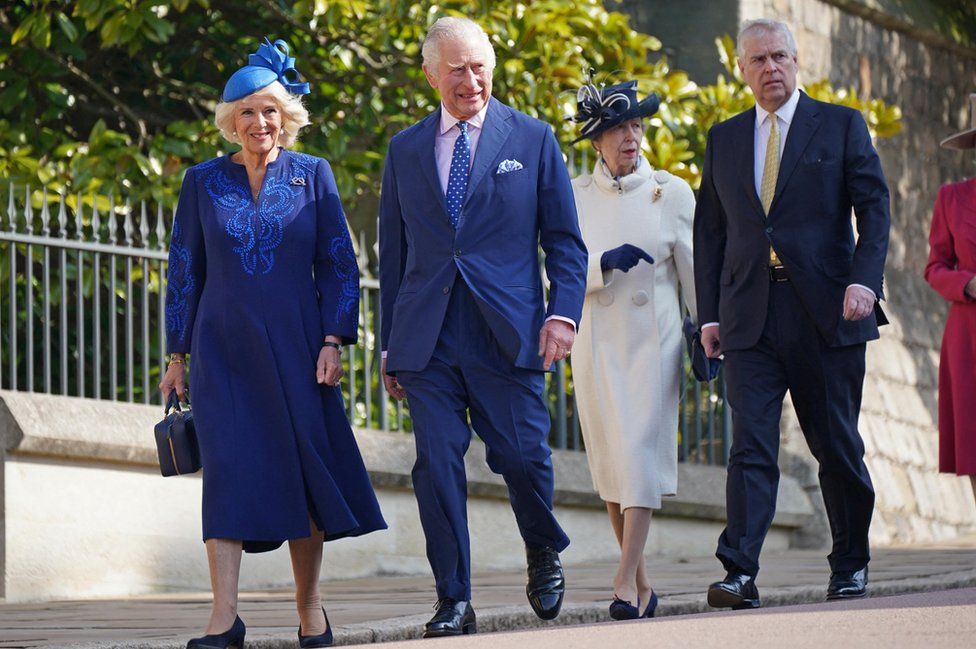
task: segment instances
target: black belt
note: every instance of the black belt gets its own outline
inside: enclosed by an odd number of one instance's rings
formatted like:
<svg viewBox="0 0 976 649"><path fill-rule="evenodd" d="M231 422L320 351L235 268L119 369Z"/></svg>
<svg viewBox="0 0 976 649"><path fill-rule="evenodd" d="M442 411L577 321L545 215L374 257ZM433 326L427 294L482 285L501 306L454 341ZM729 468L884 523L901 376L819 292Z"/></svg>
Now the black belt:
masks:
<svg viewBox="0 0 976 649"><path fill-rule="evenodd" d="M789 277L783 265L768 266L770 281L775 282L784 282L789 281Z"/></svg>

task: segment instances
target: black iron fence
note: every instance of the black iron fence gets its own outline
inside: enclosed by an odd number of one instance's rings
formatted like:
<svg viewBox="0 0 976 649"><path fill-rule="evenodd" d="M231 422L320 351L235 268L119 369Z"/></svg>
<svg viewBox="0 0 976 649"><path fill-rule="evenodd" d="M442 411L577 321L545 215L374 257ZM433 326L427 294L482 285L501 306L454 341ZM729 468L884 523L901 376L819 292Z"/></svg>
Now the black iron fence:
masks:
<svg viewBox="0 0 976 649"><path fill-rule="evenodd" d="M168 237L173 215L159 207L98 195L52 195L44 190L10 186L0 225L0 388L149 404L161 402L156 387L165 368L164 303ZM357 427L410 431L409 413L403 404L387 397L380 378L378 282L368 263L366 236L360 232L358 239L362 278L360 298L360 345L344 349L347 373L343 386L350 418ZM689 462L725 464L731 427L722 378L706 385L693 381L686 370L679 421L679 458ZM553 424L549 441L557 448L583 450L571 378L564 362L546 380Z"/></svg>

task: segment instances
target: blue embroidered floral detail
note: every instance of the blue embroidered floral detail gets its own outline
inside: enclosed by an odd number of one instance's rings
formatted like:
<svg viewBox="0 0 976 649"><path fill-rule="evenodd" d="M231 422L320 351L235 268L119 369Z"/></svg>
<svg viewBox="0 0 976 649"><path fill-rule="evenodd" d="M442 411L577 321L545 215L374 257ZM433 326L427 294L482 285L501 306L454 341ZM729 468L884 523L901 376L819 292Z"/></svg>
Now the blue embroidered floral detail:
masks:
<svg viewBox="0 0 976 649"><path fill-rule="evenodd" d="M189 303L195 289L195 282L191 272L192 256L184 244L182 229L178 220L173 225L170 245L168 275L166 315L167 330L180 341L185 341L187 332Z"/></svg>
<svg viewBox="0 0 976 649"><path fill-rule="evenodd" d="M294 178L304 178L314 172L316 158L301 154L289 153L289 170L284 180L270 174L266 179L257 203L251 200L247 188L236 182L215 166L208 168L204 180L204 185L216 208L226 214L225 231L238 243L233 249L239 256L244 271L250 275L271 273L275 260L274 254L283 239L284 219L292 211L294 202L303 195L305 186L290 183Z"/></svg>
<svg viewBox="0 0 976 649"><path fill-rule="evenodd" d="M358 305L359 293L358 268L348 235L335 237L330 241L329 256L333 263L335 273L341 283L341 288L337 303L337 320L346 315L350 314Z"/></svg>

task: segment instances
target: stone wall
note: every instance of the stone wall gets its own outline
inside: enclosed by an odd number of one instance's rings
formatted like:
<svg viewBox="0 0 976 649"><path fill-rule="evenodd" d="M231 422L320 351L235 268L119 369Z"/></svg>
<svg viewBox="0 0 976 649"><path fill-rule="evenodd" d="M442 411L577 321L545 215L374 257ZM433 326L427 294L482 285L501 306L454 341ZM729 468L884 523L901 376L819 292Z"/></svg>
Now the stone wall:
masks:
<svg viewBox="0 0 976 649"><path fill-rule="evenodd" d="M878 494L872 533L873 541L880 544L918 542L949 538L976 530L976 504L970 480L938 474L937 381L940 344L947 306L922 278L928 254L927 240L932 208L940 184L972 175L973 156L939 149L937 142L969 121L967 95L976 89L976 58L923 44L902 33L887 30L820 0L743 0L739 20L768 16L790 24L798 43L801 83L827 77L836 86L853 86L859 94L868 94L899 106L904 114L902 134L879 140L877 144L891 192L892 230L886 273L886 309L892 324L882 330L881 340L868 345L868 364L860 429L867 449L867 459ZM815 470L797 468L796 459L809 457L794 417L787 415L783 433L788 465L802 481L815 486Z"/></svg>
<svg viewBox="0 0 976 649"><path fill-rule="evenodd" d="M206 559L200 536L201 474L162 479L159 474L151 428L161 415L158 407L0 390L0 600L17 601L123 596L139 593L209 589ZM323 579L338 579L381 574L430 574L410 474L415 455L412 435L358 429L355 434L389 528L357 539L342 539L327 545ZM655 514L647 547L648 553L681 558L711 555L724 522L724 470L719 467L680 464L680 493ZM486 467L484 445L473 442L466 458L473 571L524 569L524 552L503 481ZM575 451L554 451L556 517L573 541L562 557L567 565L617 561L618 549L602 503L592 487L585 456ZM809 524L814 512L798 482L789 477L780 483L780 506L767 547L780 550L789 547L796 528ZM287 550L245 556L241 580L243 588L290 585L292 578Z"/></svg>

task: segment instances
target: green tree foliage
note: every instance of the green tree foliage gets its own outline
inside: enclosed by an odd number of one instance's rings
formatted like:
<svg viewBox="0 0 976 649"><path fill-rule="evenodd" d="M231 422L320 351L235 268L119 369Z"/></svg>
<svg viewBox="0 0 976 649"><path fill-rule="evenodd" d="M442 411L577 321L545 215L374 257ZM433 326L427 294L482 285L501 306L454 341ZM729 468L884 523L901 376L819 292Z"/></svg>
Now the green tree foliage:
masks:
<svg viewBox="0 0 976 649"><path fill-rule="evenodd" d="M265 36L286 39L313 91L307 100L313 119L299 146L336 162L338 182L355 228L372 228L383 156L390 136L435 108L436 100L421 71L420 44L427 26L442 14L467 15L479 21L491 36L498 58L495 80L495 96L554 125L562 143L571 140L575 126L563 120L574 108L573 90L582 83L584 70L592 66L600 79L639 78L644 91L657 91L665 100L646 149L656 166L670 169L697 184L707 128L750 105L752 100L737 71L730 39L718 44L728 74L701 88L654 53L661 47L657 38L633 30L624 14L606 10L601 0L390 1L342 0L100 0L16 0L0 6L0 177L85 195L108 193L173 205L184 168L229 148L212 124L212 114L225 80ZM852 103L864 111L876 133L883 136L898 132L898 109L876 101L861 102L852 91L835 92L823 81L810 87L818 97Z"/></svg>

